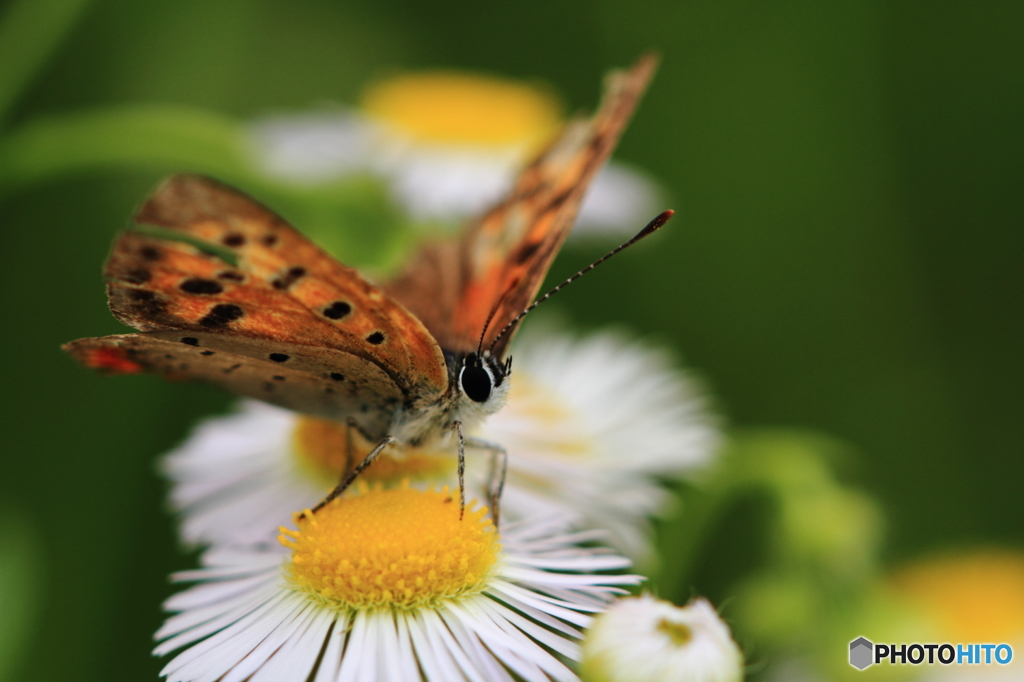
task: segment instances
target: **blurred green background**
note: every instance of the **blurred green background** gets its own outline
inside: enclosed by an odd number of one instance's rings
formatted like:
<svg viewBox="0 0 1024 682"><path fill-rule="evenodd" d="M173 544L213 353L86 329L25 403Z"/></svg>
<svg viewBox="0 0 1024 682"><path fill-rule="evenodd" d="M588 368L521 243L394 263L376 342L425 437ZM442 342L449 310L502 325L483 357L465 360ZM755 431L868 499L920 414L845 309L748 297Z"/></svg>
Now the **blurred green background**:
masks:
<svg viewBox="0 0 1024 682"><path fill-rule="evenodd" d="M0 680L154 680L161 663L148 655L170 573L192 561L177 549L153 459L183 438L194 421L229 404L211 388L165 384L147 377L101 379L58 351L67 340L122 331L107 310L99 271L111 241L155 182L169 172L196 170L222 175L293 217L302 215L239 170L219 131L257 115L355 98L366 80L396 68L457 67L550 83L573 109L594 106L602 73L656 47L664 63L615 157L649 170L663 181L679 214L657 243L639 247L551 304L580 330L620 324L672 346L706 379L733 427L792 427L830 434L852 448L840 459L839 476L878 498L885 516L884 563L892 564L949 547L1024 546L1024 353L1024 40L1024 4L996 2L692 2L677 0L533 1L516 3L288 0L41 0L0 5L1 14L22 28L0 33L0 184L3 376L0 577L4 616ZM727 600L729 581L757 562L762 515L755 502L723 518L677 589ZM600 253L604 245L576 244L560 255L551 278L564 276ZM82 144L81 130L91 130L102 144Z"/></svg>

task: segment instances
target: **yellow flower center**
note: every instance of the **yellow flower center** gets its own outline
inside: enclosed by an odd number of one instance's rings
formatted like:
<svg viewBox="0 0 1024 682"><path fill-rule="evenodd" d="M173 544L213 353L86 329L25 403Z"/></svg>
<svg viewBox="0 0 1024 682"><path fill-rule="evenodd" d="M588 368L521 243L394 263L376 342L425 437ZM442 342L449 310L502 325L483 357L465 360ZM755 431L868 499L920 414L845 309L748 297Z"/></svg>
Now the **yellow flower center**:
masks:
<svg viewBox="0 0 1024 682"><path fill-rule="evenodd" d="M466 509L465 517L460 521L458 496L450 493L447 487L439 491L419 491L406 486L389 490L361 485L361 494L337 498L314 515L308 511L296 517L297 531L282 528L281 543L293 550L290 575L293 585L332 606L344 610L377 608L410 609L429 607L483 591L497 560L500 544L485 507Z"/></svg>
<svg viewBox="0 0 1024 682"><path fill-rule="evenodd" d="M548 91L516 81L458 73L439 71L399 76L372 85L363 93L361 105L368 114L418 139L437 142L482 145L538 144L545 141L557 130L561 120L561 105Z"/></svg>
<svg viewBox="0 0 1024 682"><path fill-rule="evenodd" d="M301 417L293 433L293 450L301 467L326 488L336 485L343 472L347 472L362 461L375 444L369 444L355 429L351 431L352 445L352 457L348 456L346 426L333 421L311 417ZM406 479L421 480L434 480L448 477L454 470L456 461L452 453L423 447L417 448L391 446L380 455L360 477L367 482L382 482L389 485Z"/></svg>
<svg viewBox="0 0 1024 682"><path fill-rule="evenodd" d="M686 644L693 638L693 634L690 628L685 624L671 621L667 619L663 618L658 623L656 627L657 631L666 634L675 646L682 646Z"/></svg>

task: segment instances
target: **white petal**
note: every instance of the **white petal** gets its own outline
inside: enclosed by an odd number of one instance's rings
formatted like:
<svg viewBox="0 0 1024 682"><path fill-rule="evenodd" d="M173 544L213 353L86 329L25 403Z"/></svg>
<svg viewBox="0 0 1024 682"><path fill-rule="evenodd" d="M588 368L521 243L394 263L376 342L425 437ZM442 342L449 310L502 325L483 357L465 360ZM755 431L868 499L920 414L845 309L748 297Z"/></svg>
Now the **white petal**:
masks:
<svg viewBox="0 0 1024 682"><path fill-rule="evenodd" d="M289 614L294 606L288 604L288 593L279 593L262 605L179 654L167 664L161 674L173 677L180 675L183 680L198 679L203 672L211 669L217 673L216 678L223 674L247 653L244 646L248 642L261 640ZM165 642L154 650L154 654L161 655L194 639L186 634ZM213 649L218 653L204 660L200 666L192 665Z"/></svg>
<svg viewBox="0 0 1024 682"><path fill-rule="evenodd" d="M543 681L548 678L541 671L549 673L556 679L564 679L563 674L570 672L551 655L529 639L522 639L514 628L503 628L486 608L479 609L476 617L468 614L465 609L471 604L467 601L450 609L450 613L468 625L472 624L473 632L507 666L523 679Z"/></svg>
<svg viewBox="0 0 1024 682"><path fill-rule="evenodd" d="M342 658L348 639L348 632L351 624L347 617L339 616L328 636L327 645L318 670L314 682L335 682L338 678L342 662Z"/></svg>
<svg viewBox="0 0 1024 682"><path fill-rule="evenodd" d="M293 675L298 682L304 682L308 677L309 670L316 661L320 652L324 648L327 635L334 620L334 614L324 609L314 608L309 611L310 616L303 627L294 633L291 637L274 655L270 660L253 675L249 682L283 682ZM304 663L308 662L308 669Z"/></svg>
<svg viewBox="0 0 1024 682"><path fill-rule="evenodd" d="M495 659L494 654L481 641L480 622L473 620L471 630L463 621L461 607L453 605L449 605L438 610L438 613L458 643L461 648L472 662L476 671L488 680L503 680L510 679L508 674ZM467 601L473 601L472 597Z"/></svg>
<svg viewBox="0 0 1024 682"><path fill-rule="evenodd" d="M275 581L266 581L263 585L254 586L249 591L235 595L229 600L220 600L201 607L192 608L170 617L154 636L159 640L166 640L155 651L159 656L169 652L186 643L200 639L221 629L242 618L253 611L279 597L280 591Z"/></svg>
<svg viewBox="0 0 1024 682"><path fill-rule="evenodd" d="M464 676L452 679L467 679L476 682L483 682L484 678L479 672L478 667L473 661L470 652L466 652L458 643L453 634L438 612L434 610L423 610L419 613L423 616L426 631L434 645L443 647L451 654L454 661Z"/></svg>
<svg viewBox="0 0 1024 682"><path fill-rule="evenodd" d="M372 614L377 623L377 633L379 640L377 651L379 657L378 662L379 679L400 681L420 678L419 668L412 652L412 643L405 628L400 628L396 615L389 612L379 611Z"/></svg>
<svg viewBox="0 0 1024 682"><path fill-rule="evenodd" d="M527 634L533 639L561 654L575 660L579 658L579 645L547 629L536 624L502 604L488 600L471 600L464 604L467 611L476 614L486 613L489 618L500 628L508 633L512 633L511 626Z"/></svg>
<svg viewBox="0 0 1024 682"><path fill-rule="evenodd" d="M665 208L658 184L651 176L637 169L613 161L600 171L585 195L576 226L573 231L573 237L586 237L600 235L611 235L630 236L635 233Z"/></svg>
<svg viewBox="0 0 1024 682"><path fill-rule="evenodd" d="M342 658L340 671L337 677L338 682L353 682L375 679L376 667L376 661L372 651L376 644L375 640L370 639L374 624L365 612L358 612L352 620L346 648Z"/></svg>
<svg viewBox="0 0 1024 682"><path fill-rule="evenodd" d="M297 184L313 184L345 176L368 168L375 152L375 128L356 113L340 109L336 110L297 115L293 114L266 118L250 126L249 143L258 163L266 173L280 180Z"/></svg>
<svg viewBox="0 0 1024 682"><path fill-rule="evenodd" d="M425 618L421 612L407 615L404 620L408 627L416 655L422 666L425 675L430 682L442 682L463 679L451 652L446 646L438 644L431 632L431 625L427 624Z"/></svg>
<svg viewBox="0 0 1024 682"><path fill-rule="evenodd" d="M294 637L303 631L314 618L318 605L307 603L298 608L290 619L285 619L225 676L219 682L242 682L261 669L275 653ZM295 659L286 676L281 680L306 680L316 658L311 659Z"/></svg>

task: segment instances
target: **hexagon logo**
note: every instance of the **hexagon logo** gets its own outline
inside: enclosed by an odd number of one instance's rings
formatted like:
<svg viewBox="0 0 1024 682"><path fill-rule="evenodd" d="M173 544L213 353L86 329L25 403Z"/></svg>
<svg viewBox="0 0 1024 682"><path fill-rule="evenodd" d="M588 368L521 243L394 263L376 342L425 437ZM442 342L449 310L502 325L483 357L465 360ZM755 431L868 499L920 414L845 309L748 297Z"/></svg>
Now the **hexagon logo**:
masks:
<svg viewBox="0 0 1024 682"><path fill-rule="evenodd" d="M851 665L859 670L863 670L873 664L873 643L862 636L850 642L849 661Z"/></svg>

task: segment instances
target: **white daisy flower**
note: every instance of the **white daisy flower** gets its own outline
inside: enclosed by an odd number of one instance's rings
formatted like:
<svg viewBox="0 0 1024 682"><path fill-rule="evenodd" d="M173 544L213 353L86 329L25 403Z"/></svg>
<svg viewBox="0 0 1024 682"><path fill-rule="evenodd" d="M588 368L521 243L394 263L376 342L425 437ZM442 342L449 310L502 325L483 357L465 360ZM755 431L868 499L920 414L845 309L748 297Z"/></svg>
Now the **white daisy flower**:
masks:
<svg viewBox="0 0 1024 682"><path fill-rule="evenodd" d="M342 179L353 174L371 172L387 181L396 200L415 221L455 223L477 216L510 191L518 171L540 147L552 137L563 123L561 104L548 90L513 80L451 72L424 72L399 76L373 84L364 92L358 110L342 108L268 117L251 124L248 137L255 162L265 173L283 182L308 185ZM659 185L645 172L613 161L595 179L581 207L576 234L631 234L661 208Z"/></svg>
<svg viewBox="0 0 1024 682"><path fill-rule="evenodd" d="M613 333L601 333L581 341L565 335L536 335L522 339L515 349L509 403L473 434L508 449L508 477L501 506L503 517L511 520L539 513L579 515L587 526L607 530L609 544L635 559L647 558L650 551L648 518L663 509L668 496L658 479L687 476L709 460L720 439L698 390L662 353ZM237 414L206 420L185 443L166 457L162 467L172 481L171 503L182 516L182 537L189 544L267 541L292 512L318 502L337 482L346 463L346 435L344 426L252 401L244 401ZM455 485L455 448L390 448L363 473L365 480L395 483L404 480ZM482 491L491 466L487 454L469 449L467 459L470 489ZM357 440L356 462L374 445Z"/></svg>
<svg viewBox="0 0 1024 682"><path fill-rule="evenodd" d="M267 117L250 126L248 133L252 148L258 151L258 164L265 173L285 183L299 185L315 185L366 171L371 165L377 152L375 145L376 131L372 123L357 113L343 108L333 110Z"/></svg>
<svg viewBox="0 0 1024 682"><path fill-rule="evenodd" d="M706 600L698 599L683 607L645 595L620 600L595 619L585 635L581 675L586 682L737 682L743 678L743 658L726 625Z"/></svg>
<svg viewBox="0 0 1024 682"><path fill-rule="evenodd" d="M179 651L160 673L171 682L216 681L320 682L374 680L576 680L563 660L578 660L580 632L623 586L637 584L638 576L594 573L625 568L629 560L578 544L594 540L594 533L572 533L564 521L552 520L507 525L499 538L484 509L470 506L460 522L457 498L446 489L426 492L407 487L372 490L363 485L360 494L339 498L316 513L296 517L297 530L282 529L282 547L219 548L205 553L202 568L177 575L176 580L200 583L169 599L165 607L175 613L158 632L157 656Z"/></svg>

